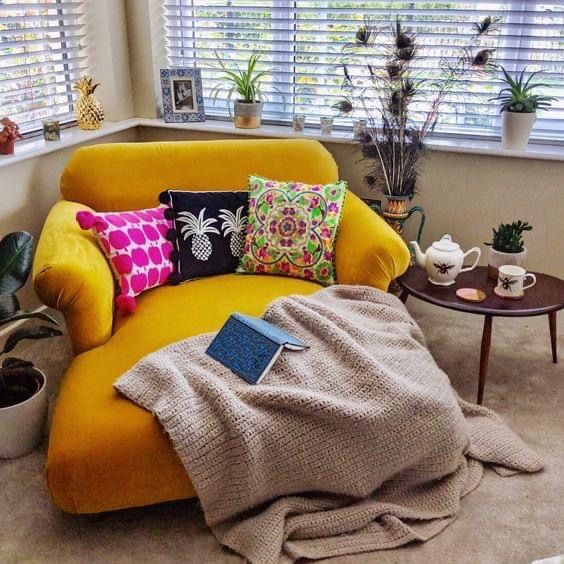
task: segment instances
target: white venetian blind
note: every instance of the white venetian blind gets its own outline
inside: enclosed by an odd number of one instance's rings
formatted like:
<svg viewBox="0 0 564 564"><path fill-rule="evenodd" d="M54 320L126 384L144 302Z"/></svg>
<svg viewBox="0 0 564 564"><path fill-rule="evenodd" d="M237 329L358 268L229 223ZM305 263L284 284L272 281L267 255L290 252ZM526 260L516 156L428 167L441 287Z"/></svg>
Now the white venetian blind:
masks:
<svg viewBox="0 0 564 564"><path fill-rule="evenodd" d="M208 94L216 83L217 72L213 69L215 49L226 63L244 65L251 52L262 54L262 68L273 69L265 81L270 101L265 108L265 117L277 122L288 122L294 113L307 114L309 122L316 124L321 115L336 115L331 107L341 95L342 72L339 66L342 46L353 40L356 31L367 17L375 24L383 25L399 16L406 27L416 33L420 52L415 65L420 76L436 76L442 59L452 51L452 46L463 46L475 23L487 15L500 17L499 33L486 37L483 46L495 49L495 60L511 72L526 67L529 72L544 70L542 81L553 85L546 93L559 98L550 111L540 112L534 134L536 139L564 140L564 2L530 1L486 2L414 2L342 0L166 0L165 10L169 60L171 67L201 67L207 115L228 116L225 100L218 100L214 106ZM468 80L456 85L442 109L438 132L484 136L499 136L500 122L498 105L489 101L500 89L495 74L483 77L474 72ZM351 119L340 119L336 122L346 126Z"/></svg>
<svg viewBox="0 0 564 564"><path fill-rule="evenodd" d="M72 85L86 70L86 58L83 52L84 34L81 20L83 4L81 0L48 0L30 1L0 0L0 116L7 116L18 123L23 134L41 129L41 119L54 117L64 122L74 120L73 96Z"/></svg>

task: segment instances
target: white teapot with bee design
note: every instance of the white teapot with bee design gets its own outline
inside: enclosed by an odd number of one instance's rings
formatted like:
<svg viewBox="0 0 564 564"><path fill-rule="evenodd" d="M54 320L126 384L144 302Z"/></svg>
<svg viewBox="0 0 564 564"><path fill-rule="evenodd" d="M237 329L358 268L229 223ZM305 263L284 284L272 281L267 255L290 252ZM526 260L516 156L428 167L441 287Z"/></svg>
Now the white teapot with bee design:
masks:
<svg viewBox="0 0 564 564"><path fill-rule="evenodd" d="M446 286L454 284L456 276L460 273L472 270L476 267L481 255L481 250L477 246L464 253L458 244L453 241L450 235L446 234L439 241L435 241L423 254L417 241L411 241L410 243L414 250L417 264L426 269L428 276L428 280L435 285ZM472 266L463 268L464 258L473 252L477 254L476 259Z"/></svg>

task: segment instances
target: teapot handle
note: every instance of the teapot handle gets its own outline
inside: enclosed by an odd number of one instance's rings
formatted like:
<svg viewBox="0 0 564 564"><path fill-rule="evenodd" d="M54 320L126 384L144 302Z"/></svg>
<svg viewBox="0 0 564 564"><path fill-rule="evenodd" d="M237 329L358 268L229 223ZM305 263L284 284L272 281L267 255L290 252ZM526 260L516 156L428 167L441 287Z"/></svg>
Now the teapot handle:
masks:
<svg viewBox="0 0 564 564"><path fill-rule="evenodd" d="M475 261L472 266L466 268L462 268L460 271L461 273L473 270L476 267L481 256L481 249L478 247L474 247L469 250L465 253L463 254L464 258L470 254L470 253L474 252L478 253Z"/></svg>

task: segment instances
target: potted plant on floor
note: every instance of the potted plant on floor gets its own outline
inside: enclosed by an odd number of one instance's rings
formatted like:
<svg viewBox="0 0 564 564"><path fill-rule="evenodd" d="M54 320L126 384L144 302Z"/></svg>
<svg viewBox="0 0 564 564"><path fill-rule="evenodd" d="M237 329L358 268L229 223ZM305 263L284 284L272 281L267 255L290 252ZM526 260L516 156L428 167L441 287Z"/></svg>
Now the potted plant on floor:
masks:
<svg viewBox="0 0 564 564"><path fill-rule="evenodd" d="M261 89L261 79L271 71L267 70L258 71L257 66L260 60L260 56L256 54L251 55L248 61L246 69L242 70L236 64L234 71L228 68L216 52L216 57L223 80L213 88L210 94L215 103L219 94L223 90L227 90L227 100L229 111L237 128L251 129L260 127L263 107L265 99ZM231 100L235 94L239 97L234 102L233 113L231 109Z"/></svg>
<svg viewBox="0 0 564 564"><path fill-rule="evenodd" d="M532 226L526 222L520 220L507 224L500 224L497 229L493 228L493 239L491 243L484 243L490 247L490 252L488 262L488 274L490 278L497 280L499 267L505 265L510 265L523 266L528 251L524 245L523 236L524 231L532 231Z"/></svg>
<svg viewBox="0 0 564 564"><path fill-rule="evenodd" d="M499 94L489 101L497 101L501 104L502 128L502 144L503 148L515 150L525 150L528 143L532 128L536 119L537 110L547 109L556 98L533 92L540 87L551 87L544 83L531 83L532 79L540 72L533 72L526 81L525 78L526 68L512 78L504 68L500 67L503 74L502 81L506 86L500 90Z"/></svg>
<svg viewBox="0 0 564 564"><path fill-rule="evenodd" d="M6 116L0 120L1 131L0 129L0 154L10 155L14 154L15 140L23 138L19 131L19 126L8 118Z"/></svg>
<svg viewBox="0 0 564 564"><path fill-rule="evenodd" d="M3 361L0 370L0 458L14 458L28 453L34 448L41 438L48 407L45 375L30 362L12 357L6 357ZM25 339L42 339L57 336L62 334L55 319L43 312L32 312L22 311L15 293L25 284L31 269L33 249L33 237L27 232L15 232L6 236L0 243L0 326L17 321L31 319L39 319L50 324L16 329L7 338L0 354L5 355L13 350L19 342Z"/></svg>
<svg viewBox="0 0 564 564"><path fill-rule="evenodd" d="M399 18L384 27L376 27L369 19L357 30L353 41L343 47L342 65L344 77L342 85L343 97L333 107L342 115L350 115L356 110L367 116L368 128L357 137L359 150L369 169L364 179L369 188L378 188L388 201L383 206L378 202L371 204L398 233L402 235L403 224L410 214L406 206L416 193L420 159L424 153L424 141L434 130L439 119L441 106L446 103L451 92L459 88L470 74L490 72L494 67L492 60L493 49L479 47L483 38L494 31L499 18L488 16L476 24L463 47L454 46L444 54L436 75L425 76L415 62L426 57L414 33L405 27ZM423 211L418 207L411 210ZM421 222L418 239L422 228Z"/></svg>

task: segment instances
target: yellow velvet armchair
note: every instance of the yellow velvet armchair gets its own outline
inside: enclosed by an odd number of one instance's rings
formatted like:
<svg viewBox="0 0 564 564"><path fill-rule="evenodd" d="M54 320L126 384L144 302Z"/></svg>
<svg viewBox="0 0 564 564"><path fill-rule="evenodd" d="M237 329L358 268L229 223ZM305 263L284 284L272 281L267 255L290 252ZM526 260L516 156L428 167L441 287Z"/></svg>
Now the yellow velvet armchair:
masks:
<svg viewBox="0 0 564 564"><path fill-rule="evenodd" d="M118 395L111 386L115 379L145 355L170 343L205 332L217 330L233 310L259 316L267 304L276 297L295 293L308 294L320 288L313 282L281 277L228 274L155 289L140 295L136 314L129 316L116 315L113 307L115 288L112 273L91 232L81 231L74 218L77 210L92 209L98 211L140 209L157 205L158 194L164 189L207 190L246 189L248 174L313 183L328 183L338 179L337 166L329 152L318 142L307 140L252 140L244 141L202 141L95 145L77 150L66 167L61 182L62 200L55 205L46 221L36 251L33 279L36 291L45 304L63 312L75 356L63 380L51 426L47 464L47 485L55 503L63 510L72 513L93 513L196 496L189 478L157 421L147 412ZM410 258L404 242L354 194L348 193L336 245L336 266L338 283L368 285L387 290L390 281L404 272Z"/></svg>

